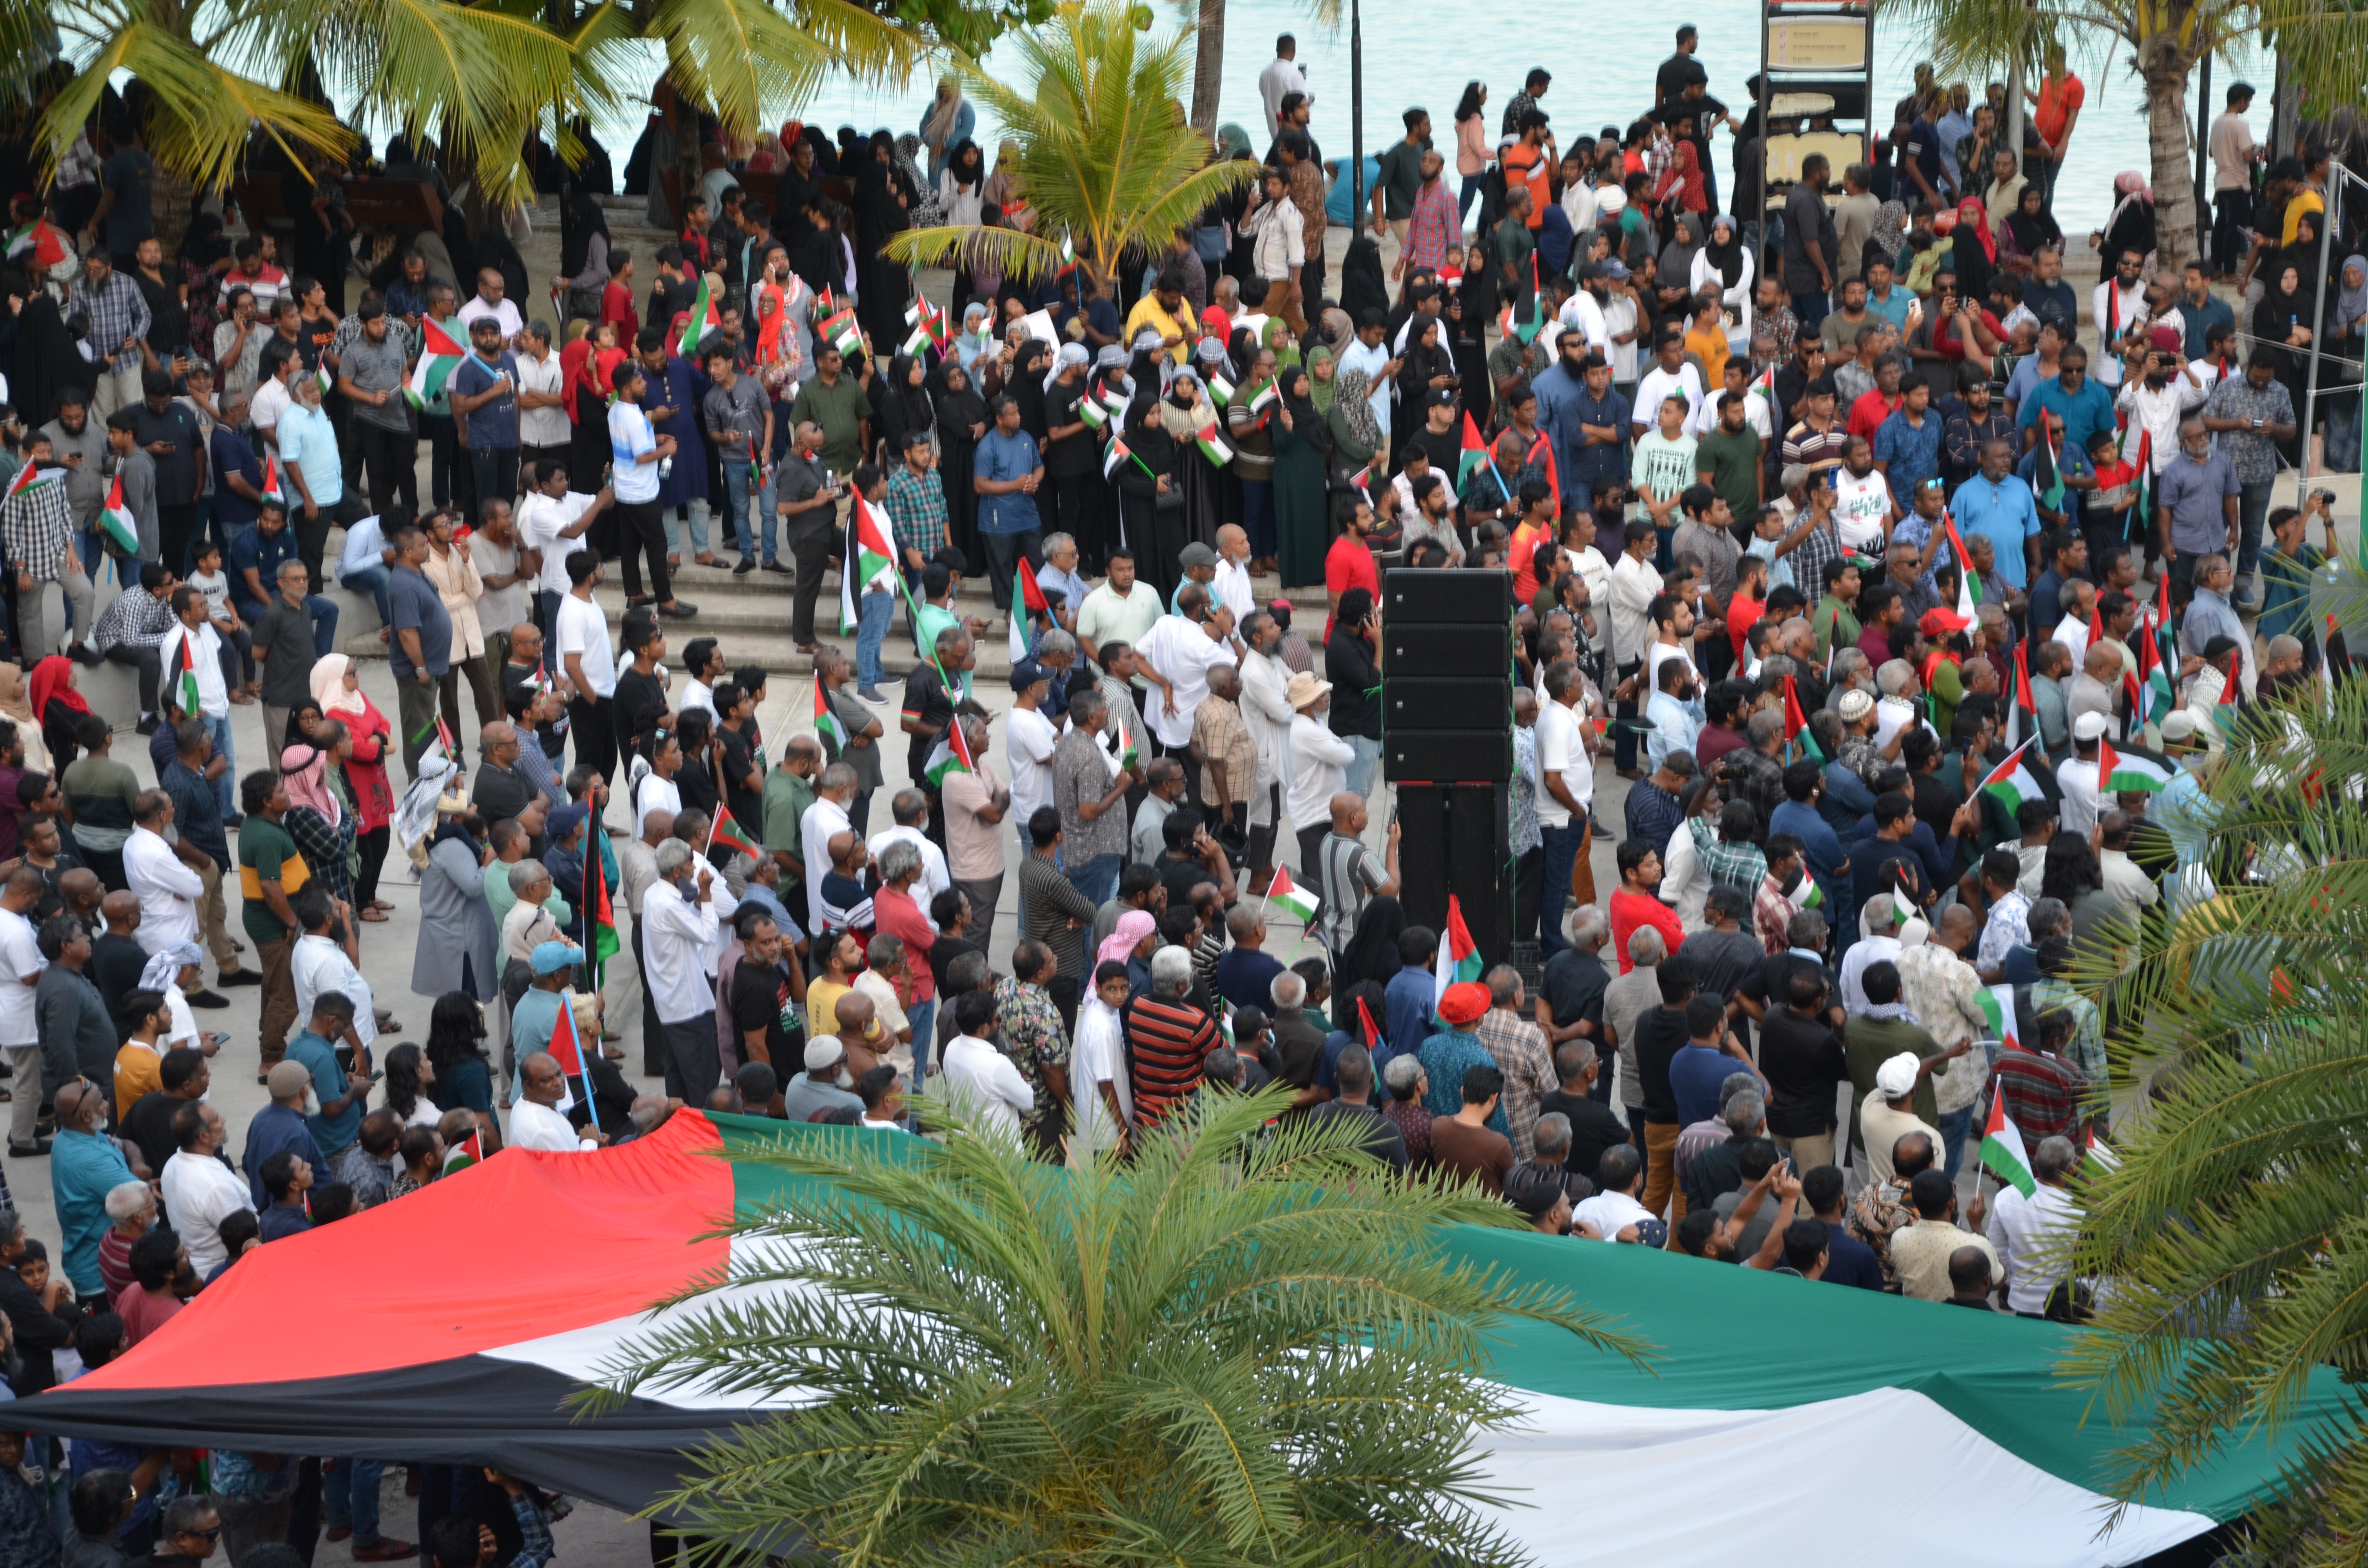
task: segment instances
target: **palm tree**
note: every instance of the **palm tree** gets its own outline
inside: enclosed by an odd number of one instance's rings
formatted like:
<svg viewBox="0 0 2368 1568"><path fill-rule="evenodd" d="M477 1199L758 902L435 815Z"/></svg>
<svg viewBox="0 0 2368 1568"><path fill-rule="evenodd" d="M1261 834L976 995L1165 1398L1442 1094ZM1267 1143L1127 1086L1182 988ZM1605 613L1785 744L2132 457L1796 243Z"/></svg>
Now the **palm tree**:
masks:
<svg viewBox="0 0 2368 1568"><path fill-rule="evenodd" d="M1468 1444L1519 1419L1515 1398L1480 1375L1484 1325L1500 1315L1560 1324L1582 1346L1640 1354L1560 1293L1443 1260L1424 1238L1436 1223L1510 1223L1501 1202L1395 1181L1339 1123L1275 1119L1286 1092L1200 1102L1143 1136L1129 1166L1099 1158L1052 1168L930 1105L929 1119L954 1129L942 1149L916 1140L784 1141L762 1161L790 1179L780 1200L733 1222L734 1301L647 1335L628 1349L596 1407L641 1388L698 1383L801 1403L794 1419L741 1426L694 1459L685 1486L659 1505L714 1540L779 1540L794 1526L844 1568L881 1564L1379 1562L1517 1563L1515 1545L1475 1514Z"/></svg>
<svg viewBox="0 0 2368 1568"><path fill-rule="evenodd" d="M2099 1335L2086 1339L2067 1370L2100 1390L2111 1413L2144 1403L2153 1410L2147 1437L2125 1452L2117 1494L2136 1502L2207 1455L2224 1435L2287 1426L2314 1373L2330 1369L2351 1384L2368 1374L2368 1214L2362 1207L2359 1137L2368 1123L2368 684L2354 677L2334 693L2256 710L2214 768L2194 826L2210 836L2208 869L2217 892L2191 885L2180 909L2146 920L2123 971L2088 977L2116 987L2121 1027L2110 1043L2116 1089L2144 1108L2118 1131L2113 1169L2089 1172L2074 1269L2103 1283ZM2354 1403L2343 1424L2309 1428L2286 1506L2258 1516L2261 1561L2358 1564L2368 1547L2368 1432ZM2314 608L2356 625L2368 607L2368 565L2345 566Z"/></svg>
<svg viewBox="0 0 2368 1568"><path fill-rule="evenodd" d="M1034 277L1059 267L1065 237L1106 299L1121 256L1159 255L1208 202L1254 179L1255 165L1212 161L1210 139L1192 128L1179 105L1190 66L1187 30L1160 40L1150 37L1150 11L1120 0L1065 0L1047 25L1011 36L1027 88L1010 87L965 57L956 66L966 90L1021 135L1018 174L1035 216L1032 231L954 225L905 231L889 242L888 255L907 266L944 263L967 248L1013 277Z"/></svg>
<svg viewBox="0 0 2368 1568"><path fill-rule="evenodd" d="M2316 0L1898 0L1898 20L1930 33L1932 59L1941 77L1990 72L2018 62L2034 82L2049 45L2093 31L2107 50L2124 45L2131 52L2130 68L2145 87L2158 252L2163 265L2175 269L2198 254L2193 181L2193 115L2186 100L2188 79L2200 60L2246 40L2280 55L2305 101L2323 114L2332 105L2354 101L2368 73L2368 13Z"/></svg>

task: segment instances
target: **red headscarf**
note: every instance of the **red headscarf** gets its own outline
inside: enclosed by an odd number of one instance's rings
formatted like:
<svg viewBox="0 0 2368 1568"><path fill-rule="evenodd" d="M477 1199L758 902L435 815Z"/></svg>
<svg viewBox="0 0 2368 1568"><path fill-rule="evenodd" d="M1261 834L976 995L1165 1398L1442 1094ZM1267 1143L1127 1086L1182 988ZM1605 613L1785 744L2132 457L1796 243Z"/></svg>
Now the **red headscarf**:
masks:
<svg viewBox="0 0 2368 1568"><path fill-rule="evenodd" d="M1994 264L1997 258L1997 240L1989 226L1984 203L1978 198L1968 198L1960 203L1957 212L1957 222L1952 234L1962 234L1969 230L1976 236L1987 258Z"/></svg>
<svg viewBox="0 0 2368 1568"><path fill-rule="evenodd" d="M62 699L70 711L87 714L90 710L82 694L69 684L73 674L73 664L64 655L51 655L40 661L34 668L29 684L30 701L37 723L45 717L50 701L53 699Z"/></svg>

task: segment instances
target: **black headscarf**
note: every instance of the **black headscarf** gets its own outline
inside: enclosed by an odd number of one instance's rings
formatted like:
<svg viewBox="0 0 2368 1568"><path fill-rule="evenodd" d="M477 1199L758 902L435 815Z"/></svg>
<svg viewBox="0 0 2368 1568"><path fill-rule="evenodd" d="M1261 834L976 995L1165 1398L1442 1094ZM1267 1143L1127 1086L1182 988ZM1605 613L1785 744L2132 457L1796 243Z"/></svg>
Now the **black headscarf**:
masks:
<svg viewBox="0 0 2368 1568"><path fill-rule="evenodd" d="M1019 407L1022 430L1041 440L1048 435L1043 382L1048 372L1049 344L1033 337L1024 340L1015 351L1013 366L1004 388Z"/></svg>
<svg viewBox="0 0 2368 1568"><path fill-rule="evenodd" d="M963 139L947 153L943 167L952 173L957 187L983 188L986 175L983 152L973 139Z"/></svg>
<svg viewBox="0 0 2368 1568"><path fill-rule="evenodd" d="M883 460L891 466L903 461L905 438L913 429L928 430L936 424L934 402L925 376L923 385L910 385L909 375L917 363L914 358L899 352L891 358L885 383L873 401L880 406L883 435L890 443Z"/></svg>
<svg viewBox="0 0 2368 1568"><path fill-rule="evenodd" d="M597 233L608 240L609 233L601 202L590 186L570 179L562 207L562 246L560 272L572 278L583 273L591 237Z"/></svg>
<svg viewBox="0 0 2368 1568"><path fill-rule="evenodd" d="M875 133L855 178L854 208L858 221L857 246L860 257L875 256L890 237L908 226L909 213L896 201L902 185L894 163L894 142L884 131ZM888 150L890 157L883 161L878 154L882 146Z"/></svg>
<svg viewBox="0 0 2368 1568"><path fill-rule="evenodd" d="M1390 306L1378 241L1361 228L1350 242L1341 266L1339 304L1353 322L1362 323L1370 311L1376 319L1385 319Z"/></svg>
<svg viewBox="0 0 2368 1568"><path fill-rule="evenodd" d="M1327 419L1314 405L1310 393L1310 381L1304 365L1285 367L1279 374L1278 382L1285 408L1291 416L1292 435L1315 449L1319 456L1328 460L1332 443Z"/></svg>
<svg viewBox="0 0 2368 1568"><path fill-rule="evenodd" d="M2019 193L2014 210L2008 214L2007 222L2019 250L2027 257L2034 256L2039 248L2045 245L2061 245L2063 237L2055 220L2046 210L2044 204L2036 213L2027 210L2023 197L2035 188L2026 185L2022 193Z"/></svg>
<svg viewBox="0 0 2368 1568"><path fill-rule="evenodd" d="M815 176L837 176L839 172L838 148L819 125L809 123L801 128L801 138L814 148L814 172Z"/></svg>
<svg viewBox="0 0 2368 1568"><path fill-rule="evenodd" d="M78 391L86 402L95 384L97 366L85 363L55 301L46 289L33 288L17 315L14 359L9 378L10 391L20 417L28 426L36 428L56 417L61 395L70 388Z"/></svg>
<svg viewBox="0 0 2368 1568"><path fill-rule="evenodd" d="M929 375L928 387L934 403L941 441L958 440L966 443L972 440L971 426L990 422L985 402L978 391L974 377L951 357L941 361ZM959 375L963 384L958 389L950 385L950 378Z"/></svg>
<svg viewBox="0 0 2368 1568"><path fill-rule="evenodd" d="M180 260L208 269L230 255L230 243L223 232L223 222L219 214L201 212L192 215L178 252Z"/></svg>
<svg viewBox="0 0 2368 1568"><path fill-rule="evenodd" d="M1247 327L1237 326L1234 330L1227 344L1227 356L1230 367L1229 377L1238 390L1247 386L1253 372L1261 346L1255 332Z"/></svg>
<svg viewBox="0 0 2368 1568"><path fill-rule="evenodd" d="M1736 222L1731 216L1720 215L1713 220L1710 239L1702 250L1723 280L1723 289L1734 289L1741 280L1744 260ZM1722 244L1716 237L1722 225L1730 237Z"/></svg>
<svg viewBox="0 0 2368 1568"><path fill-rule="evenodd" d="M1350 938L1337 962L1334 978L1336 993L1362 981L1386 986L1402 967L1397 943L1407 924L1402 906L1397 898L1382 894L1370 900L1361 913Z"/></svg>
<svg viewBox="0 0 2368 1568"><path fill-rule="evenodd" d="M1408 328L1398 381L1399 397L1406 409L1419 411L1431 388L1429 383L1433 377L1453 374L1452 356L1447 345L1443 321L1423 315L1415 319ZM1435 344L1426 347L1420 340L1427 335L1435 335Z"/></svg>

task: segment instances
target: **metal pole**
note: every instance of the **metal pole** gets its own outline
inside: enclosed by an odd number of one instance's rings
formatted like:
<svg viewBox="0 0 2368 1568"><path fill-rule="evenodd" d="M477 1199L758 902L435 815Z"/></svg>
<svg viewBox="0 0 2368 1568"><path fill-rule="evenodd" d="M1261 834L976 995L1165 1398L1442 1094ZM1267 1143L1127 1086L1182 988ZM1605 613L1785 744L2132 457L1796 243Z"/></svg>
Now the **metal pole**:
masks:
<svg viewBox="0 0 2368 1568"><path fill-rule="evenodd" d="M2341 178L2329 178L2322 218L2317 275L2322 281L2316 293L2304 408L2297 435L2299 458L2296 467L2295 506L2300 507L2306 498L2310 461L2310 448L2322 355L2322 340L2327 290L2325 285L2332 235L2339 219L2344 182Z"/></svg>
<svg viewBox="0 0 2368 1568"><path fill-rule="evenodd" d="M1364 221L1364 191L1362 184L1362 123L1361 19L1359 0L1351 0L1350 57L1352 112L1352 168L1351 237Z"/></svg>
<svg viewBox="0 0 2368 1568"><path fill-rule="evenodd" d="M2194 140L2197 254L2209 257L2211 248L2204 239L2209 230L2209 187L2207 179L2207 147L2212 113L2210 107L2212 57L2207 50L2200 61L2197 91L2196 128Z"/></svg>
<svg viewBox="0 0 2368 1568"><path fill-rule="evenodd" d="M1756 273L1763 276L1771 271L1768 264L1768 156L1771 137L1772 85L1770 82L1769 17L1765 0L1760 6L1760 66L1755 96L1759 141L1759 151L1754 172L1754 198L1751 211L1756 234L1757 254L1752 257Z"/></svg>

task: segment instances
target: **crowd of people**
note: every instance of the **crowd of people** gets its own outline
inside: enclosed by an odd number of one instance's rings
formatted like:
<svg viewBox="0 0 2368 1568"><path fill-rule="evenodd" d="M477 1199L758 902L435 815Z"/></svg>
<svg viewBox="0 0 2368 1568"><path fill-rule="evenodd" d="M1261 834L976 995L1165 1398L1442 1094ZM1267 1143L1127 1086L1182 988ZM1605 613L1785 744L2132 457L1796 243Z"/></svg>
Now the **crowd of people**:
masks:
<svg viewBox="0 0 2368 1568"><path fill-rule="evenodd" d="M2203 790L2244 711L2349 673L2308 614L2308 579L2336 549L2331 497L2272 509L2271 480L2296 458L2327 165L2314 153L2262 170L2242 119L2212 140L2247 196L2214 259L2154 275L2151 197L2123 177L2088 304L2066 281L2055 180L2083 94L2054 60L2021 154L1998 148L1999 103L1919 76L1883 141L1831 190L1822 157L1766 223L1722 212L1711 139L1732 131L1734 193L1755 189L1761 129L1710 96L1690 27L1629 126L1557 140L1542 68L1496 114L1473 82L1443 145L1419 107L1362 181L1321 155L1291 40L1259 78L1270 143L1255 176L1155 255L1087 259L1030 281L966 260L940 308L880 247L919 217L1027 223L1027 196L949 87L912 137L714 139L696 193L654 181L696 121L666 106L632 165L671 233L643 296L587 172L569 180L553 329L490 236L398 235L348 314L344 264L305 228L290 278L269 230L233 239L202 213L169 266L153 233L137 115L95 123L96 210L67 175L17 203L6 288L8 646L0 653L0 1014L14 1161L47 1159L57 1236L0 1213L0 1324L20 1398L132 1348L251 1250L397 1199L510 1144L570 1154L644 1136L681 1108L944 1136L949 1117L1048 1161L1119 1156L1201 1096L1281 1089L1278 1115L1346 1122L1396 1172L1476 1186L1543 1233L1656 1247L1975 1309L2077 1319L2088 1300L2056 1258L2081 1151L2110 1133L2105 1015L2075 977L2158 903L2199 904L2244 869L2210 840ZM39 1440L18 1461L64 1467L44 1498L0 1463L12 1566L180 1555L270 1568L324 1528L363 1561L495 1562L540 1568L553 1500L499 1474L428 1467L416 1545L381 1533L376 1461L183 1451ZM1508 571L1518 599L1511 949L1451 983L1437 927L1412 921L1381 772L1381 572L1394 566ZM811 721L760 731L774 673L681 629L683 563L712 568L786 575L792 639L813 663ZM417 884L414 1045L361 968L393 880ZM337 644L329 580L375 604L397 699L388 715ZM153 778L122 760L77 680L101 662L131 668ZM207 1099L213 1071L250 1068L221 989L253 988L261 1111L234 1131ZM1992 1107L2021 1131L2032 1181L1962 1203ZM2336 335L2361 331L2368 261L2327 289ZM994 637L1009 645L1008 712L973 689ZM268 754L240 772L230 713L254 705ZM845 580L837 642L814 620L832 575ZM596 594L621 561L621 633ZM1229 123L1218 156L1260 158Z"/></svg>

